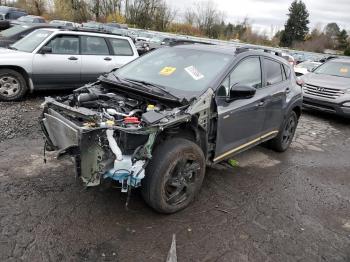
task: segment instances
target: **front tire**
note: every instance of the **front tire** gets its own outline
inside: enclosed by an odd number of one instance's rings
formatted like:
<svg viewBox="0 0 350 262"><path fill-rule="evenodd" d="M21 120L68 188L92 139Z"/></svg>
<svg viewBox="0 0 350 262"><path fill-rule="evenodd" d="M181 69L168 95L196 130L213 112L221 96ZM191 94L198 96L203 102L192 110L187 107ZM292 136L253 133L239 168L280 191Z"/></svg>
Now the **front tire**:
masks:
<svg viewBox="0 0 350 262"><path fill-rule="evenodd" d="M292 110L285 120L277 136L268 143L270 147L274 150L278 152L283 152L287 150L292 142L298 123L298 119L297 114L293 111Z"/></svg>
<svg viewBox="0 0 350 262"><path fill-rule="evenodd" d="M142 182L142 194L146 203L158 212L170 214L182 210L190 204L198 193L202 184L204 177L206 164L204 154L198 145L186 139L180 138L173 138L161 144L154 150L151 162L146 169L146 176Z"/></svg>
<svg viewBox="0 0 350 262"><path fill-rule="evenodd" d="M20 99L23 98L26 93L28 89L27 84L22 74L14 70L8 69L1 69L0 72L0 100L3 101L15 101Z"/></svg>

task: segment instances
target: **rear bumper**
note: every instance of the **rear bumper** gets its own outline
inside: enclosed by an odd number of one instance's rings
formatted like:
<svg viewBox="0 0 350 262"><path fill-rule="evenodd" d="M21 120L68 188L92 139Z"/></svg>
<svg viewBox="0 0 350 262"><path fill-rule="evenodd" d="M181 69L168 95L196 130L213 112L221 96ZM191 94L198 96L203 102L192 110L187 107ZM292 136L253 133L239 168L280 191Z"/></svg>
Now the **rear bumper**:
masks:
<svg viewBox="0 0 350 262"><path fill-rule="evenodd" d="M303 103L303 108L311 109L321 111L338 115L345 117L350 117L350 107L343 107L342 104L333 103L316 99L311 98L307 97L306 98L304 94Z"/></svg>

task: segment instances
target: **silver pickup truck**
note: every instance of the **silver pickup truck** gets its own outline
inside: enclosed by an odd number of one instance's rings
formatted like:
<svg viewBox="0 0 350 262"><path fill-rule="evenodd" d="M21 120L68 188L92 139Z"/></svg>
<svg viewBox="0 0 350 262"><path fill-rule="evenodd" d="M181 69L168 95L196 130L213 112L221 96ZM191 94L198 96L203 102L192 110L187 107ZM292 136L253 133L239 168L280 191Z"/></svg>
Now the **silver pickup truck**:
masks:
<svg viewBox="0 0 350 262"><path fill-rule="evenodd" d="M89 82L96 81L98 76L120 67L125 64L135 59L139 56L135 46L130 38L115 35L81 31L77 30L66 30L50 28L36 30L11 46L8 49L0 48L0 100L5 101L12 101L20 99L29 91L37 90L58 89L69 89L78 87Z"/></svg>

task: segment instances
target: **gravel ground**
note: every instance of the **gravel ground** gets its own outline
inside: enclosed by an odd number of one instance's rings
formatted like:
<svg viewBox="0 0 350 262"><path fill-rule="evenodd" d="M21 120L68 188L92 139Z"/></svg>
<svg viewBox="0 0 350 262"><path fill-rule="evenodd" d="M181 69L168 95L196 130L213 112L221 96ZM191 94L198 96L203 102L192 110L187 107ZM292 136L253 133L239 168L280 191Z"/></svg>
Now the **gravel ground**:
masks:
<svg viewBox="0 0 350 262"><path fill-rule="evenodd" d="M19 103L15 102L5 103L0 103L1 120L0 121L0 142L1 142L7 139L11 139L19 137L26 137L30 139L41 137L41 134L39 133L38 120L38 113L40 109L40 103L42 100L42 98L35 98Z"/></svg>
<svg viewBox="0 0 350 262"><path fill-rule="evenodd" d="M172 235L176 233L178 261L350 261L350 122L333 116L306 113L302 116L295 140L288 152L281 155L260 146L236 157L240 166L233 169L209 168L198 200L185 210L173 215L159 215L146 206L137 190L133 193L129 210L124 209L125 197L117 190L84 190L75 180L71 161L57 161L51 153L48 157L48 163L44 166L42 155L43 140L37 122L43 97L32 96L25 102L0 104L0 261L165 261L171 242Z"/></svg>

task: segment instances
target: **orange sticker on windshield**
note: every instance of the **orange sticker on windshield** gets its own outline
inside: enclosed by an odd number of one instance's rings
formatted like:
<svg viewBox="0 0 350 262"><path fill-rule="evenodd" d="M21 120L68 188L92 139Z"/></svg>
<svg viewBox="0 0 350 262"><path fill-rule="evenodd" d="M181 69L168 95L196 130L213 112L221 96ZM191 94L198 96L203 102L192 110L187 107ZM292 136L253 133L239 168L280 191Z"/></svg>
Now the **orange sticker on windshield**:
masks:
<svg viewBox="0 0 350 262"><path fill-rule="evenodd" d="M159 74L164 76L168 76L172 74L176 71L176 68L174 67L164 67L159 73Z"/></svg>
<svg viewBox="0 0 350 262"><path fill-rule="evenodd" d="M340 68L340 73L344 74L348 73L349 69L348 71L348 68L343 67L345 68Z"/></svg>

